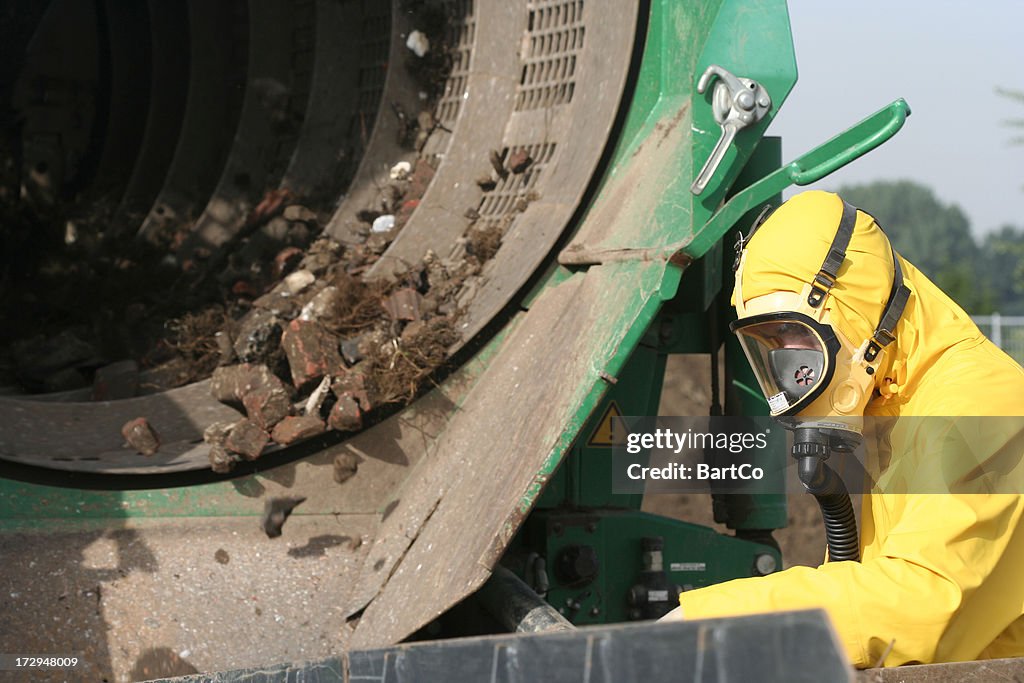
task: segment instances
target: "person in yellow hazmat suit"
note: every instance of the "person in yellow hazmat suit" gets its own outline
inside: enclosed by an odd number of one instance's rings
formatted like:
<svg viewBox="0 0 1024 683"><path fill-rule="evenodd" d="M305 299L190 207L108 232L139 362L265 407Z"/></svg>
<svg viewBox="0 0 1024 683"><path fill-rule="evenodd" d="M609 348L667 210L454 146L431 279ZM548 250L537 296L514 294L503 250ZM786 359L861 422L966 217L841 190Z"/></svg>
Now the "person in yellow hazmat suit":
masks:
<svg viewBox="0 0 1024 683"><path fill-rule="evenodd" d="M736 580L680 594L680 605L664 619L696 619L822 607L828 614L852 663L858 667L885 666L1024 656L1024 498L1021 486L1024 455L1024 370L981 334L968 315L931 281L895 252L873 217L830 193L812 190L793 197L768 216L740 246L733 301L739 318L733 325L774 415L845 420L884 418L906 422L885 441L890 447L875 464L876 485L862 500L859 560L836 561L835 555L818 568L797 566L769 576ZM958 429L939 428L931 419L969 419L964 416L983 416Z"/></svg>

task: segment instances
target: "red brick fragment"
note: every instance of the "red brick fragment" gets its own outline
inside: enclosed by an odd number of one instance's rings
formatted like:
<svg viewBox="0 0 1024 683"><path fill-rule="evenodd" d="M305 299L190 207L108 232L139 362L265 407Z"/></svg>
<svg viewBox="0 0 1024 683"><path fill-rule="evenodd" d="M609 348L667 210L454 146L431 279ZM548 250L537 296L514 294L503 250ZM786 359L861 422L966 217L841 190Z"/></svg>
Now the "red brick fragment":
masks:
<svg viewBox="0 0 1024 683"><path fill-rule="evenodd" d="M290 322L283 333L281 342L289 363L294 386L300 390L320 381L326 375L336 375L344 371L344 364L340 354L336 337L324 328L314 322L295 319Z"/></svg>
<svg viewBox="0 0 1024 683"><path fill-rule="evenodd" d="M289 414L291 409L291 402L288 392L279 387L269 387L265 386L246 393L243 397L243 404L248 418L263 430L268 431Z"/></svg>
<svg viewBox="0 0 1024 683"><path fill-rule="evenodd" d="M160 442L157 434L145 417L139 417L124 424L120 432L131 447L141 454L147 456L153 455L159 450Z"/></svg>
<svg viewBox="0 0 1024 683"><path fill-rule="evenodd" d="M323 421L314 416L290 416L283 419L273 430L272 437L275 442L282 445L288 445L324 432L325 428Z"/></svg>
<svg viewBox="0 0 1024 683"><path fill-rule="evenodd" d="M351 392L345 392L340 395L331 410L328 417L328 425L331 429L342 432L349 431L357 431L361 429L363 424L363 414L356 397Z"/></svg>
<svg viewBox="0 0 1024 683"><path fill-rule="evenodd" d="M229 433L224 443L224 447L229 451L240 455L247 460L255 460L259 457L269 440L269 435L251 420L243 419L236 423Z"/></svg>

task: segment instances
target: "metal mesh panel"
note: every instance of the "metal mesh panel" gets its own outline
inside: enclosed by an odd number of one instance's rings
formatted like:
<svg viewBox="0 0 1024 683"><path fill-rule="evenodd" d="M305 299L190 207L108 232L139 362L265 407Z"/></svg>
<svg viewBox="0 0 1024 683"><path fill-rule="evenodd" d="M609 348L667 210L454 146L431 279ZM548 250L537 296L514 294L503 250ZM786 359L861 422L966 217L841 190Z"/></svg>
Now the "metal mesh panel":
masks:
<svg viewBox="0 0 1024 683"><path fill-rule="evenodd" d="M527 35L523 44L528 45L521 74L515 109L519 111L536 109L570 103L574 93L578 54L582 51L585 32L583 16L584 0L538 0L528 3L529 17Z"/></svg>

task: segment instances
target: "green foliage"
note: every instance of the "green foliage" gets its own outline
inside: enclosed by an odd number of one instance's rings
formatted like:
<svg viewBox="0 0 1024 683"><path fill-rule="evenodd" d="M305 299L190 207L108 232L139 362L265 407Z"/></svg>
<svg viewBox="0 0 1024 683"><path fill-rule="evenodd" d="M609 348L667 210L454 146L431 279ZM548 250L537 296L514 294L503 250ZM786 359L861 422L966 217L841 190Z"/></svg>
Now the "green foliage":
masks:
<svg viewBox="0 0 1024 683"><path fill-rule="evenodd" d="M1001 313L1013 315L1024 315L1024 230L1007 225L997 231L987 235L982 244L982 250L985 260L985 275L997 303L996 309Z"/></svg>
<svg viewBox="0 0 1024 683"><path fill-rule="evenodd" d="M899 253L923 272L970 314L991 313L997 301L989 278L981 275L986 273L987 259L972 236L968 219L958 206L941 202L929 188L912 181L879 181L865 185L843 186L837 191L846 200L875 216Z"/></svg>

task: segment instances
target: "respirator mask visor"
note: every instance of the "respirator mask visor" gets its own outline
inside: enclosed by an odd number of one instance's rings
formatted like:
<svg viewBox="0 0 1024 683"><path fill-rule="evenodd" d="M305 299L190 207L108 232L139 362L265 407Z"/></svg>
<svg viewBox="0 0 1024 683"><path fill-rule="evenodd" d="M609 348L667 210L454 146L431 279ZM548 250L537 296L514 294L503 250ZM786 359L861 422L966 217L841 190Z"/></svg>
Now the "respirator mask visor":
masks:
<svg viewBox="0 0 1024 683"><path fill-rule="evenodd" d="M768 402L772 416L794 415L810 405L830 385L837 366L837 358L842 346L831 326L819 322L804 314L793 311L767 313L748 317L733 322L729 328L735 333Z"/></svg>

